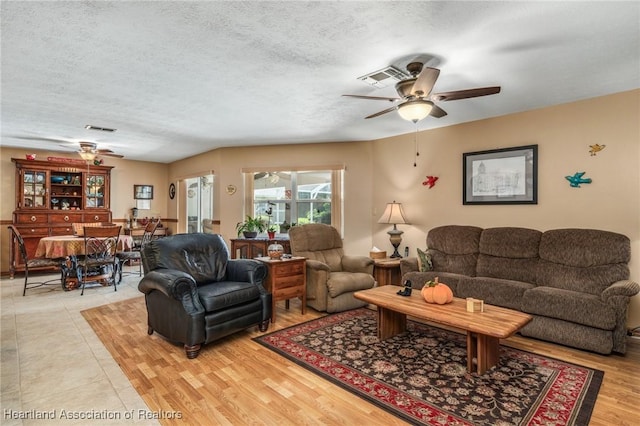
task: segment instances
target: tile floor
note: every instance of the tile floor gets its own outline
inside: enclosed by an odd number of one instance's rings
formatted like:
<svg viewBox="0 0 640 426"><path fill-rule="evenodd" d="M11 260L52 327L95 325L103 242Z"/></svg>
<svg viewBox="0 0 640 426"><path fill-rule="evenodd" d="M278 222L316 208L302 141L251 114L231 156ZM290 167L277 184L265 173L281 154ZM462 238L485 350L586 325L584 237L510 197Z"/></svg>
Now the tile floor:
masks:
<svg viewBox="0 0 640 426"><path fill-rule="evenodd" d="M0 425L8 425L105 425L122 425L126 424L157 425L146 405L80 313L88 308L140 296L137 286L139 279L136 266L129 269L137 273L124 277L116 293L112 287L88 287L82 297L79 291L64 292L60 286L44 287L28 290L26 296L22 297L23 277L18 276L12 280L7 277L0 281L0 309L1 317L0 340L1 355L0 372ZM30 281L54 278L55 276L30 277ZM46 420L34 420L34 416L49 416ZM31 418L19 419L20 415Z"/></svg>

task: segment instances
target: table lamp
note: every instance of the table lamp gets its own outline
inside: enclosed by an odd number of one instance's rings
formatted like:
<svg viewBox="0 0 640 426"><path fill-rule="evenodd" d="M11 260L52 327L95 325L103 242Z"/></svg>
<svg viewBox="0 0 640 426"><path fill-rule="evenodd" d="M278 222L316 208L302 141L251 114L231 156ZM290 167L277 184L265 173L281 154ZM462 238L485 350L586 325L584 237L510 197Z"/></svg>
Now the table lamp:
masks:
<svg viewBox="0 0 640 426"><path fill-rule="evenodd" d="M399 258L403 257L398 253L398 248L402 240L403 231L397 229L397 224L408 224L408 223L404 215L401 203L396 203L395 200L391 203L387 203L385 210L383 214L378 221L378 223L393 224L393 229L387 232L390 236L390 241L394 249L394 253L389 257L394 258Z"/></svg>

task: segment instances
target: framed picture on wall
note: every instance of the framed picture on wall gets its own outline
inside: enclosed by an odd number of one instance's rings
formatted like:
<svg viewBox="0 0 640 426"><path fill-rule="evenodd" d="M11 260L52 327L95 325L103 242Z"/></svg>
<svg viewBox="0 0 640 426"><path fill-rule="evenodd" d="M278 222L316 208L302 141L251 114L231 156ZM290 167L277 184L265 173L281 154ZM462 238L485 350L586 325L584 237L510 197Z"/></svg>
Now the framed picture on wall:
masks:
<svg viewBox="0 0 640 426"><path fill-rule="evenodd" d="M141 199L137 199L136 202L136 208L139 210L150 210L151 208L151 201L149 200Z"/></svg>
<svg viewBox="0 0 640 426"><path fill-rule="evenodd" d="M463 205L484 204L537 204L537 145L472 152L463 154Z"/></svg>
<svg viewBox="0 0 640 426"><path fill-rule="evenodd" d="M139 200L149 200L153 199L153 186L151 185L134 185L134 199Z"/></svg>

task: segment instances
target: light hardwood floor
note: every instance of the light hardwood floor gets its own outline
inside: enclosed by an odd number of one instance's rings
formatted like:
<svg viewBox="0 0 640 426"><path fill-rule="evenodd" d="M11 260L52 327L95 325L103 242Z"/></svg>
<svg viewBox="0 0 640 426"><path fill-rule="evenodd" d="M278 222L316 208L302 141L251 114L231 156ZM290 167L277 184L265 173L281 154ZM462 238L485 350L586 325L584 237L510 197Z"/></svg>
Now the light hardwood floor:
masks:
<svg viewBox="0 0 640 426"><path fill-rule="evenodd" d="M174 410L189 414L189 421L165 419L160 424L281 425L405 425L399 419L253 342L251 338L261 334L255 328L233 335L221 342L205 346L198 360L187 360L180 346L173 346L159 337L146 335L146 328L133 330L133 334L152 349L160 345L161 350L134 353L129 345L118 346L120 367L98 339L80 310L133 298L139 299L141 295L136 289L137 277L129 277L116 294L109 288L90 289L81 298L77 292L35 290L21 297L21 279L0 281L2 300L2 409L27 410L31 409L108 410L115 412L142 411L152 414L162 410ZM630 338L627 354L604 356L517 336L502 342L511 346L606 371L591 420L591 426L637 425L640 417L640 340ZM285 310L283 301L278 303L277 321L268 331L284 328L323 315L311 309L301 316L298 301L292 301L290 310ZM209 368L206 373L217 385L215 390L198 385L198 374L194 366L205 362ZM1 425L88 424L84 421L37 422L1 419ZM161 383L145 362L164 368L165 378L171 379ZM136 424L151 425L159 423L153 419L135 418ZM148 357L135 365L121 361L126 358ZM131 420L101 422L92 424L130 424ZM126 316L134 313L113 311L112 315ZM109 320L98 325L109 331ZM131 383L141 390L134 392Z"/></svg>
<svg viewBox="0 0 640 426"><path fill-rule="evenodd" d="M215 343L205 346L196 362L186 359L181 346L174 346L167 351L168 343L157 336L149 338L149 353L141 356L140 348L134 348L127 354L127 348L119 348L117 359L152 411L173 410L187 413L189 424L206 424L214 412L217 416L215 422L219 424L292 424L398 425L406 423L255 343L250 338L261 334L255 327ZM640 417L637 398L640 394L640 341L630 339L628 353L624 356L617 355L603 356L517 336L502 342L510 346L606 371L590 425L637 425ZM297 300L291 302L290 310L284 310L284 302L278 303L276 324L270 327L269 331L284 328L323 315L311 309L302 317ZM156 366L164 361L168 368L160 370L171 380L156 377L144 364L151 363ZM199 386L198 377L202 374L215 377L216 389ZM130 308L109 312L108 318L135 315ZM102 320L95 325L109 333L109 321ZM144 322L135 333L142 333L145 329ZM139 322L139 318L130 317L130 323ZM165 424L179 424L176 421L160 421Z"/></svg>

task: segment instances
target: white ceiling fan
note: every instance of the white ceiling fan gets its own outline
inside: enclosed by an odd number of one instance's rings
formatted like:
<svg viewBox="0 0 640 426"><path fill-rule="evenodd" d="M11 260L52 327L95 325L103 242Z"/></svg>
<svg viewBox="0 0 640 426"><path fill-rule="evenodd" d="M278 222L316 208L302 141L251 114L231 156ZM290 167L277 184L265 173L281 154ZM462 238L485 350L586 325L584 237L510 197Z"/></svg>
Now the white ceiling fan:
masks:
<svg viewBox="0 0 640 426"><path fill-rule="evenodd" d="M104 148L98 148L98 143L89 141L81 141L70 139L56 137L34 136L13 136L18 139L51 142L57 142L61 147L66 148L65 152L72 149L85 159L93 159L96 155L107 156L117 158L123 158L124 156L116 153L110 149ZM60 144L61 141L64 144Z"/></svg>

